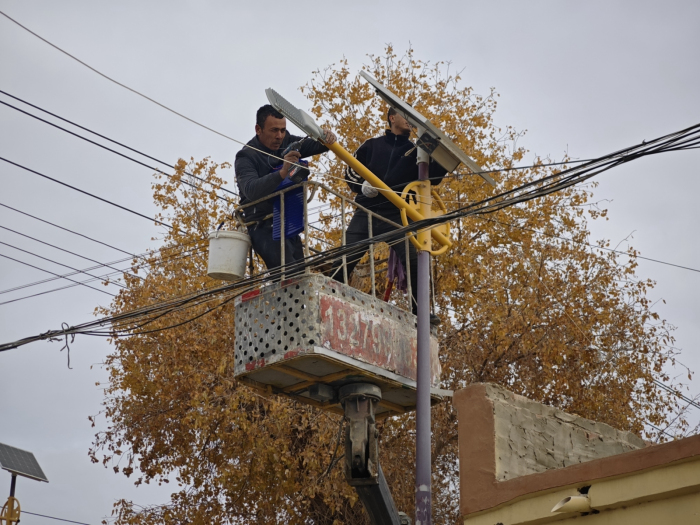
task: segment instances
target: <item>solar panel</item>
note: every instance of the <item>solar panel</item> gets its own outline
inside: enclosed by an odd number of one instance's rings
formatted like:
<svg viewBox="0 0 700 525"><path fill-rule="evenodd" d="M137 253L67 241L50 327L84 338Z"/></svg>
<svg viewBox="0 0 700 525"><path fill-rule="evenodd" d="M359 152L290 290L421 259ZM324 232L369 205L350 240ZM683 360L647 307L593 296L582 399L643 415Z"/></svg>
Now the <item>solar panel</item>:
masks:
<svg viewBox="0 0 700 525"><path fill-rule="evenodd" d="M418 142L419 147L424 150L437 162L450 173L458 167L460 163L466 165L472 172L476 173L491 185L495 187L496 183L488 174L484 173L482 168L462 151L452 140L415 109L364 71L360 71L360 75L375 88L378 95L414 126L425 130Z"/></svg>
<svg viewBox="0 0 700 525"><path fill-rule="evenodd" d="M12 473L40 481L49 482L38 463L33 453L14 447L0 443L0 465L3 469Z"/></svg>

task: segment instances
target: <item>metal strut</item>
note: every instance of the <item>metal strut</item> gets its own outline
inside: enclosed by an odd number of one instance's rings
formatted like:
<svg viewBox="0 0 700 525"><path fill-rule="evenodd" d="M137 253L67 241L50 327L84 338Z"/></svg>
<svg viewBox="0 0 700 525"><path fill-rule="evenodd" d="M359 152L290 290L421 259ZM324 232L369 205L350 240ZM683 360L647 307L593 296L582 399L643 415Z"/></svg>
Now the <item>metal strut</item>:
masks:
<svg viewBox="0 0 700 525"><path fill-rule="evenodd" d="M376 385L365 383L356 383L342 386L339 391L339 399L345 411L345 418L348 423L345 436L345 473L347 482L355 488L370 518L370 522L375 525L410 525L410 519L404 514L397 511L389 488L380 466L378 458L378 433L376 429L375 409L377 404L381 399L381 389Z"/></svg>

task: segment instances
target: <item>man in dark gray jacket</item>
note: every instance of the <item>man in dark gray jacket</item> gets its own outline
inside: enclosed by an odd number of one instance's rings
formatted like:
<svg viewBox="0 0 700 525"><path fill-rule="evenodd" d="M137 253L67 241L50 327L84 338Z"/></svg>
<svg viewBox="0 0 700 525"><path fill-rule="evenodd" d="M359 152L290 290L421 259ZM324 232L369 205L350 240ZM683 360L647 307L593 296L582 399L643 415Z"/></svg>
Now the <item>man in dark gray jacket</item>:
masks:
<svg viewBox="0 0 700 525"><path fill-rule="evenodd" d="M264 105L257 111L255 128L256 136L236 154L235 165L236 179L241 199L240 204L244 205L261 199L275 192L282 181L286 179L292 166L303 158L326 152L327 147L309 138L303 141L297 151L289 151L284 157L284 163L279 159L287 146L304 138L291 135L286 128L286 119L270 105ZM248 232L251 238L253 248L262 258L268 269L281 266L281 243L272 239L273 222L270 216L273 211L273 199L267 199L243 210L246 222L257 221L248 227ZM285 240L285 265L304 258L302 240L298 234ZM337 139L332 132L326 130L325 143L332 144Z"/></svg>

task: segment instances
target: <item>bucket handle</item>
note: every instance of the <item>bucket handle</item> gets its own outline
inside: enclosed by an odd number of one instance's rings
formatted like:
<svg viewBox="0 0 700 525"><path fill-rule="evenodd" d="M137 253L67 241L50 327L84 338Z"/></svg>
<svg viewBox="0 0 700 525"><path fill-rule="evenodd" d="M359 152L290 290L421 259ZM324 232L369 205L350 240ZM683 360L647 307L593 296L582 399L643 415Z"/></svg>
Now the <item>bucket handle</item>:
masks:
<svg viewBox="0 0 700 525"><path fill-rule="evenodd" d="M238 231L242 228L243 222L239 214L239 210L236 209L232 212L230 220L236 221L236 225L234 229ZM224 219L218 226L216 229L216 234L215 238L219 238L218 237L219 232L224 225L229 219Z"/></svg>

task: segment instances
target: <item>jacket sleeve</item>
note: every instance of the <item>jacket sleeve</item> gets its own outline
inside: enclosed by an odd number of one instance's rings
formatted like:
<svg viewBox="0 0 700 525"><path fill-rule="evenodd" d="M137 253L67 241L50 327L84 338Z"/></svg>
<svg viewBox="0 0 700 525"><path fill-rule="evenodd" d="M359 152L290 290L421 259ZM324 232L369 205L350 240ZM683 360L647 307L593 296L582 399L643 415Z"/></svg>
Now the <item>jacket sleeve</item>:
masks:
<svg viewBox="0 0 700 525"><path fill-rule="evenodd" d="M309 138L303 142L299 152L302 158L306 158L315 155L327 152L328 148L315 140Z"/></svg>
<svg viewBox="0 0 700 525"><path fill-rule="evenodd" d="M262 198L274 192L282 180L279 173L275 172L259 177L257 169L253 161L245 156L240 156L235 161L235 165L236 181L241 195L251 202Z"/></svg>
<svg viewBox="0 0 700 525"><path fill-rule="evenodd" d="M346 166L345 173L345 180L350 190L354 193L360 193L364 179L349 166ZM360 163L366 166L370 148L369 141L365 141L358 149L355 153L354 156Z"/></svg>

